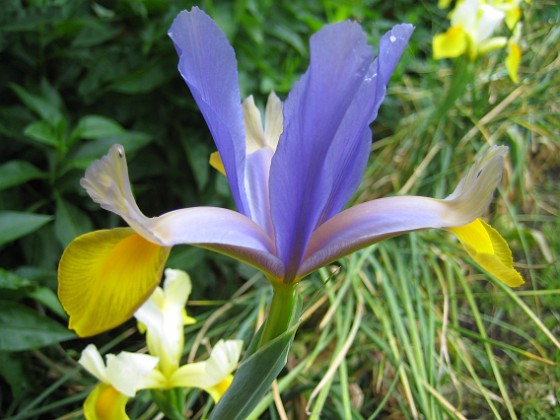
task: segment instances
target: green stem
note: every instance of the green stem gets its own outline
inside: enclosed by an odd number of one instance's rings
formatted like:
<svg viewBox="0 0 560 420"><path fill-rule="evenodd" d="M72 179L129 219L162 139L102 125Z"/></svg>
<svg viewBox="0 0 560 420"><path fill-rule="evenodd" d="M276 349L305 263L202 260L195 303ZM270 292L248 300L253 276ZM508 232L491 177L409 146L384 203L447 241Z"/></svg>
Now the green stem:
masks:
<svg viewBox="0 0 560 420"><path fill-rule="evenodd" d="M265 323L258 347L260 348L289 329L294 308L296 284L287 284L275 282L271 282L273 287L273 293L272 300L268 316Z"/></svg>

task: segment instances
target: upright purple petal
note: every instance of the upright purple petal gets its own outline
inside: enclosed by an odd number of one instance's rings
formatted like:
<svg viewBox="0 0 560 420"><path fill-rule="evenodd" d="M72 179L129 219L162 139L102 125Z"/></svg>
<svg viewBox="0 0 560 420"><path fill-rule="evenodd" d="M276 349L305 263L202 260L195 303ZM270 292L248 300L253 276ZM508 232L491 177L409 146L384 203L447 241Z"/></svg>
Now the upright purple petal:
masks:
<svg viewBox="0 0 560 420"><path fill-rule="evenodd" d="M386 88L394 69L406 46L414 28L411 24L402 24L396 26L382 37L379 48L379 56L371 65L351 105L346 113L327 156L322 178L325 183L325 188L329 188L331 192L323 210L323 215L318 223L322 223L341 211L360 183L367 164L372 137L369 126L375 119L386 93Z"/></svg>
<svg viewBox="0 0 560 420"><path fill-rule="evenodd" d="M311 233L315 229L322 210L322 204L330 192L322 189L321 175L330 144L365 75L372 58L372 52L359 25L354 22L343 22L325 27L310 39L310 65L308 70L292 89L284 105L284 129L271 165L270 184L271 213L276 235L277 253L289 268L288 277L294 274Z"/></svg>
<svg viewBox="0 0 560 420"><path fill-rule="evenodd" d="M197 7L193 7L191 12L183 11L176 17L168 33L179 55L179 71L189 87L208 125L221 157L237 208L242 213L247 214L246 199L243 184L245 165L245 134L238 82L237 63L234 51L225 35L212 19Z"/></svg>
<svg viewBox="0 0 560 420"><path fill-rule="evenodd" d="M299 264L312 232L319 225L340 211L355 190L363 174L367 161L371 139L369 125L375 117L385 94L387 83L412 31L412 25L399 25L383 38L380 55L387 61L378 60L372 63L373 54L359 25L353 22L342 22L324 28L312 37L310 66L307 72L291 91L284 107L284 130L272 163L270 178L272 216L276 234L277 252L288 267L288 277L295 274L293 270Z"/></svg>

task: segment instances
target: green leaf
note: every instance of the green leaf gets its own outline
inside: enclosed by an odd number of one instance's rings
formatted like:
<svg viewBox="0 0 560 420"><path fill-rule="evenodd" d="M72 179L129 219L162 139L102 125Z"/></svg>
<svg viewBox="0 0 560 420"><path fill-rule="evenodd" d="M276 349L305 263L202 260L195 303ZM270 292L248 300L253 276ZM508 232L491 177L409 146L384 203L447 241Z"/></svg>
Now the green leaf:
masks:
<svg viewBox="0 0 560 420"><path fill-rule="evenodd" d="M24 371L23 354L21 353L7 352L0 351L0 376L10 385L13 397L13 400L17 400L25 389L28 388L28 382Z"/></svg>
<svg viewBox="0 0 560 420"><path fill-rule="evenodd" d="M27 279L9 271L2 268L0 268L0 289L19 290L17 289L24 288L29 289L34 283Z"/></svg>
<svg viewBox="0 0 560 420"><path fill-rule="evenodd" d="M125 149L127 155L135 151L140 149L149 143L153 139L150 135L140 132L125 132L120 135L112 137L99 139L89 142L81 144L79 148L71 160L68 160L68 164L71 168L80 169L85 169L95 160L106 154L107 152L113 144L121 144Z"/></svg>
<svg viewBox="0 0 560 420"><path fill-rule="evenodd" d="M25 128L24 133L26 136L40 143L55 147L59 145L60 140L56 131L48 122L44 121L37 121L30 124Z"/></svg>
<svg viewBox="0 0 560 420"><path fill-rule="evenodd" d="M146 93L151 91L166 81L167 76L158 63L155 63L139 70L126 75L115 82L111 87L111 89L117 92L131 94Z"/></svg>
<svg viewBox="0 0 560 420"><path fill-rule="evenodd" d="M112 119L103 116L95 115L89 115L80 119L72 134L72 138L92 139L96 139L117 136L123 134L125 131L122 126Z"/></svg>
<svg viewBox="0 0 560 420"><path fill-rule="evenodd" d="M18 351L34 349L76 338L76 335L58 323L45 316L41 315L27 307L15 302L0 301L0 351Z"/></svg>
<svg viewBox="0 0 560 420"><path fill-rule="evenodd" d="M86 214L66 200L61 198L56 200L57 206L55 217L55 223L54 227L57 238L62 246L66 247L73 239L82 234L93 230L93 226L90 220Z"/></svg>
<svg viewBox="0 0 560 420"><path fill-rule="evenodd" d="M246 418L253 410L260 401L287 362L287 356L297 329L297 324L278 337L271 341L244 360L235 374L232 384L211 413L210 419L216 419L241 420Z"/></svg>
<svg viewBox="0 0 560 420"><path fill-rule="evenodd" d="M33 179L45 178L47 175L28 162L17 160L13 160L1 165L0 166L0 190L25 183L26 182Z"/></svg>
<svg viewBox="0 0 560 420"><path fill-rule="evenodd" d="M42 227L47 223L52 220L53 216L22 212L10 211L0 211L0 246L15 240L31 233Z"/></svg>
<svg viewBox="0 0 560 420"><path fill-rule="evenodd" d="M46 287L39 287L32 290L28 295L49 309L62 318L66 320L67 315L62 306L56 294L50 288Z"/></svg>
<svg viewBox="0 0 560 420"><path fill-rule="evenodd" d="M11 84L11 87L23 103L30 109L40 116L42 120L49 122L52 126L56 126L63 118L61 111L53 104L48 100L42 97L29 92L22 87L15 84Z"/></svg>

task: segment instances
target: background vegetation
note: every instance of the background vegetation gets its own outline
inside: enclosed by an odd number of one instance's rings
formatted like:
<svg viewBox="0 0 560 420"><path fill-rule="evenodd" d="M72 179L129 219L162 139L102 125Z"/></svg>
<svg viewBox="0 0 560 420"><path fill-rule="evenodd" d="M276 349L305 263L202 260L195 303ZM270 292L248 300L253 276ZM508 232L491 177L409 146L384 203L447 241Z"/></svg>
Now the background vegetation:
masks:
<svg viewBox="0 0 560 420"><path fill-rule="evenodd" d="M233 2L203 1L196 3L219 22L237 51L242 95L254 94L261 103L272 88L283 98L308 64L307 38L327 22L351 18L361 22L374 44L393 23L409 21L418 27L397 70L376 125L370 165L355 201L361 201L391 194L446 195L483 145L505 144L511 147L503 184L488 217L509 242L527 283L521 290L511 290L480 272L451 237L440 231L421 232L383 242L323 269L302 283L306 311L285 371L254 414L263 418L303 418L307 416L328 418L499 417L545 418L560 417L560 262L559 178L560 174L559 69L560 9L554 0L523 4L522 62L519 85L512 84L503 65L504 53L497 51L477 60L475 81L461 98L442 115L432 116L460 64L431 59L431 37L447 28L446 12L430 1L302 1L283 2L242 0ZM165 33L178 10L192 7L194 1L137 1L5 0L0 23L0 418L80 418L82 403L95 381L75 363L82 349L92 341L104 351L139 350L143 341L133 323L89 339L79 339L66 329L66 317L56 298L56 265L65 246L78 234L123 223L115 216L98 208L78 185L85 168L116 142L126 147L136 198L147 215L201 204L231 207L232 203L225 179L208 166L208 155L215 149L205 123L176 69L177 57ZM189 311L199 322L185 329L191 361L222 337L249 339L262 320L270 290L263 278L251 269L212 253L185 246L174 249L168 266L188 270L194 282ZM146 393L140 393L130 406L130 417L148 419L158 415ZM194 391L188 395L189 417L202 418L212 407L206 396Z"/></svg>

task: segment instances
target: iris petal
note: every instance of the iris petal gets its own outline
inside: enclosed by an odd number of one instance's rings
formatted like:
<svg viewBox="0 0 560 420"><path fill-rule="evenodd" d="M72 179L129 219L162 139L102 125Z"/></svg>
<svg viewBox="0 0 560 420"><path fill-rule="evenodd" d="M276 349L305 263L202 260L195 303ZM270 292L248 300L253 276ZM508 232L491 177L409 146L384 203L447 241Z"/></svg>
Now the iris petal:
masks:
<svg viewBox="0 0 560 420"><path fill-rule="evenodd" d="M173 375L171 379L172 386L191 387L195 387L203 389L211 394L216 402L231 383L232 377L231 373L236 369L242 349L242 340L230 340L226 341L220 340L213 349L210 356L206 361L188 364L180 367Z"/></svg>
<svg viewBox="0 0 560 420"><path fill-rule="evenodd" d="M125 408L129 398L116 390L111 385L100 383L94 389L88 396L85 401L83 407L84 411L84 415L87 420L128 420L129 418L126 413Z"/></svg>
<svg viewBox="0 0 560 420"><path fill-rule="evenodd" d="M504 283L511 287L517 287L523 284L524 280L513 266L513 259L511 251L507 243L499 233L487 223L480 219L477 219L466 226L455 227L447 229L457 237L471 258L486 271L494 276Z"/></svg>
<svg viewBox="0 0 560 420"><path fill-rule="evenodd" d="M131 229L125 228L118 228L111 230L96 231L77 237L66 249L59 264L59 297L65 309L70 316L69 327L82 336L90 336L119 325L131 317L136 309L147 299L159 282L170 249L160 246L146 240Z"/></svg>
<svg viewBox="0 0 560 420"><path fill-rule="evenodd" d="M402 233L416 230L434 228L446 228L468 224L481 215L486 209L501 178L504 156L507 151L507 147L494 147L473 165L452 193L445 199L435 199L424 197L408 196L383 198L356 205L340 213L322 225L314 232L305 256L304 261L298 272L297 278L301 278L329 262L363 247Z"/></svg>
<svg viewBox="0 0 560 420"><path fill-rule="evenodd" d="M231 210L212 207L199 207L176 210L154 218L148 218L139 209L132 194L128 175L124 148L118 144L110 149L108 154L91 165L81 183L93 199L103 207L120 215L136 232L147 240L164 247L169 247L180 244L189 244L213 250L245 262L260 269L268 275L279 279L283 274L283 268L279 259L273 254L274 244L263 229L244 215Z"/></svg>
<svg viewBox="0 0 560 420"><path fill-rule="evenodd" d="M433 57L436 59L457 57L463 54L467 51L468 43L468 38L466 33L461 26L453 26L444 33L434 36L433 41Z"/></svg>
<svg viewBox="0 0 560 420"><path fill-rule="evenodd" d="M270 174L270 188L271 210L279 256L286 264L289 260L291 266L297 265L311 233L316 227L330 192L321 185L321 175L329 148L345 114L363 80L373 57L372 49L367 44L365 35L356 22L343 22L327 26L313 36L310 42L310 65L308 70L292 89L284 105L284 129L271 165Z"/></svg>
<svg viewBox="0 0 560 420"><path fill-rule="evenodd" d="M168 34L173 42L179 56L179 71L187 84L207 123L222 159L227 177L238 211L248 215L245 192L243 186L245 159L245 134L238 82L237 63L234 51L223 32L213 20L196 6L189 12L183 11L178 14L170 28Z"/></svg>

